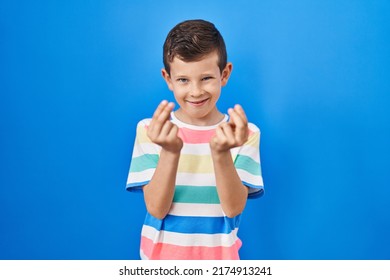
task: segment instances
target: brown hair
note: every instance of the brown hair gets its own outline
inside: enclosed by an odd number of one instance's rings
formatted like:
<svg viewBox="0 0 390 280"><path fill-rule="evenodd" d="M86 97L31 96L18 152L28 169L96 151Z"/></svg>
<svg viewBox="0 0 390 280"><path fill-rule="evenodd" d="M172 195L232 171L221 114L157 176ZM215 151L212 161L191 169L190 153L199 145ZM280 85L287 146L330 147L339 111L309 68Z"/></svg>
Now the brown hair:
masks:
<svg viewBox="0 0 390 280"><path fill-rule="evenodd" d="M176 25L168 34L163 47L163 61L165 69L170 76L170 64L175 57L187 62L193 61L197 61L216 50L218 54L218 66L221 72L221 74L227 63L227 56L226 47L223 38L213 23L203 20L187 20Z"/></svg>

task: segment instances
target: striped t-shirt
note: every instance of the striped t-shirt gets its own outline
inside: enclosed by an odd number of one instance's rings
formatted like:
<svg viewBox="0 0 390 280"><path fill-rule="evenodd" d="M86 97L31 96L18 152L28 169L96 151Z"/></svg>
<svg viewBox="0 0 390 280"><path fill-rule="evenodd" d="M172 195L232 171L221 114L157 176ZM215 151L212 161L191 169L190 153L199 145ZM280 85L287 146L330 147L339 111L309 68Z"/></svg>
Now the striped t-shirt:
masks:
<svg viewBox="0 0 390 280"><path fill-rule="evenodd" d="M227 217L222 210L217 192L215 177L209 144L218 124L211 126L196 126L187 124L180 121L171 112L171 121L179 127L179 136L183 142L177 173L174 196L171 208L167 216L163 220L158 219L147 213L141 233L140 259L169 259L173 260L192 259L239 259L238 252L242 244L237 235L241 215L231 218ZM144 185L148 184L152 177L158 162L161 147L151 142L147 135L147 129L152 119L144 119L138 123L136 136L127 184L127 189L131 191L140 191ZM263 193L263 183L261 171L259 147L260 141L260 130L253 124L249 123L249 139L243 146L231 149L232 158L238 174L242 181L249 189L249 198L260 197ZM222 122L228 121L228 116L226 115Z"/></svg>

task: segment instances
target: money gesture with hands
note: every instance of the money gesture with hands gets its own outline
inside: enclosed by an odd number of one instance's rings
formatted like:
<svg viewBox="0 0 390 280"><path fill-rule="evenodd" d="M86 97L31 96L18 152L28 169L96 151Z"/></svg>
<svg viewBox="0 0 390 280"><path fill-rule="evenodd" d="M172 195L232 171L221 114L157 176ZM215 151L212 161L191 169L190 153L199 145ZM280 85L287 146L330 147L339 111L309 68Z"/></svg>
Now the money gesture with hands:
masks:
<svg viewBox="0 0 390 280"><path fill-rule="evenodd" d="M228 151L232 148L242 146L248 139L248 122L247 118L243 109L240 105L235 105L234 108L231 108L227 111L230 117L228 122L224 122L217 127L215 134L211 140L210 143L211 150L214 152L224 152Z"/></svg>
<svg viewBox="0 0 390 280"><path fill-rule="evenodd" d="M163 100L159 105L154 113L151 121L147 131L147 135L154 143L159 145L165 150L169 152L176 153L180 153L183 146L183 142L181 138L178 137L178 127L170 121L170 114L174 107L174 103Z"/></svg>

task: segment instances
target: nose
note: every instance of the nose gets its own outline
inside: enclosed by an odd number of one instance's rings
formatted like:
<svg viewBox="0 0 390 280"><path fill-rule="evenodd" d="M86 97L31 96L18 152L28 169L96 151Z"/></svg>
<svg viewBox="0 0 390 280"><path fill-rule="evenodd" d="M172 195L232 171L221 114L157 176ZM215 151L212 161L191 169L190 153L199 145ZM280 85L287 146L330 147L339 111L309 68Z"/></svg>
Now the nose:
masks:
<svg viewBox="0 0 390 280"><path fill-rule="evenodd" d="M202 95L203 95L203 91L201 87L198 83L193 83L191 89L191 93L190 93L192 97L198 97Z"/></svg>

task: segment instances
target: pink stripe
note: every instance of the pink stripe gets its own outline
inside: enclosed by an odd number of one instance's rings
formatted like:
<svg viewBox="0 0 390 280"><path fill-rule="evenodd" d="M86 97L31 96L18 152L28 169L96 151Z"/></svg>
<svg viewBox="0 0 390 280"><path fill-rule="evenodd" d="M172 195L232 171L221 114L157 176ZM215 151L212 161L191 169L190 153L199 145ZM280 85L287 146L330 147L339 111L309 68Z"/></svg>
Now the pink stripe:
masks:
<svg viewBox="0 0 390 280"><path fill-rule="evenodd" d="M207 130L195 130L184 127L180 127L178 135L182 139L184 143L190 144L194 144L209 143L214 135L215 133L215 129ZM248 136L251 136L254 132L248 128ZM145 129L147 130L149 125L145 125Z"/></svg>
<svg viewBox="0 0 390 280"><path fill-rule="evenodd" d="M192 144L209 143L212 137L215 133L215 129L207 130L194 130L183 127L182 126L179 130L179 136L183 141L185 143Z"/></svg>
<svg viewBox="0 0 390 280"><path fill-rule="evenodd" d="M211 139L211 138L215 133L215 129L207 130L193 130L188 128L182 127L180 128L179 129L178 136L182 139L184 143L192 144L209 143ZM145 124L145 130L147 130L149 126Z"/></svg>
<svg viewBox="0 0 390 280"><path fill-rule="evenodd" d="M220 246L216 247L196 246L180 246L162 243L155 243L150 239L142 236L141 241L141 248L147 257L152 260L238 260L239 258L238 251L242 244L241 240L239 239L230 247L226 247Z"/></svg>
<svg viewBox="0 0 390 280"><path fill-rule="evenodd" d="M211 140L215 133L215 129L207 130L193 130L188 128L182 127L179 130L179 136L183 141L185 143L192 144L209 143ZM251 136L254 132L248 128L248 136Z"/></svg>

